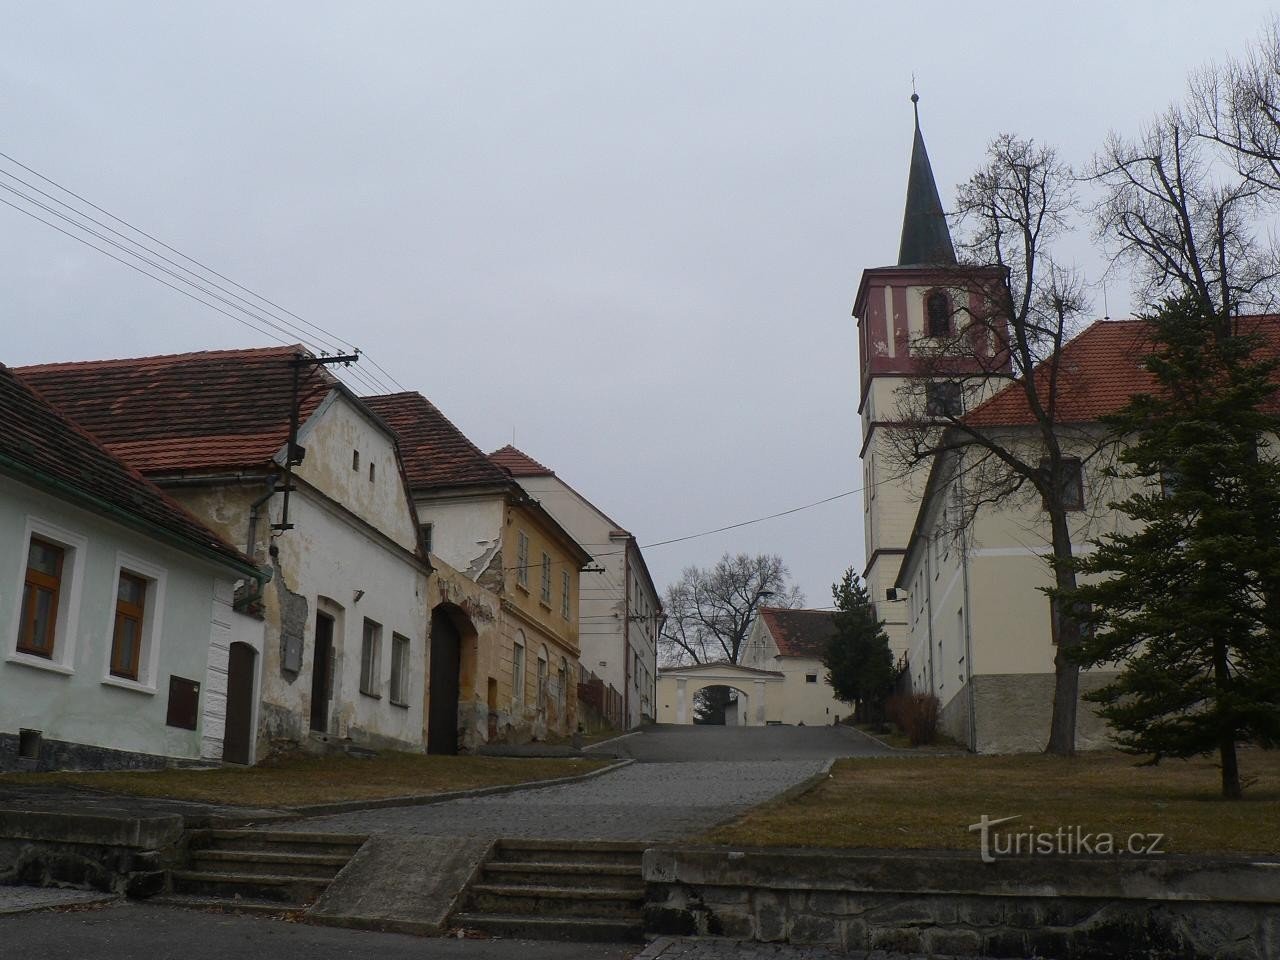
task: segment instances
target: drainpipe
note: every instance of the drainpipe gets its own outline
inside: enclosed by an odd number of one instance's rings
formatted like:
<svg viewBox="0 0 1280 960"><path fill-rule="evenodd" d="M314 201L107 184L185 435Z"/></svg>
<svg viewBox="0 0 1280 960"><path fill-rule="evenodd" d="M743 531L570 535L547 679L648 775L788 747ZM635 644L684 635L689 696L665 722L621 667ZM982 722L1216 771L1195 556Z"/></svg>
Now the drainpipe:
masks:
<svg viewBox="0 0 1280 960"><path fill-rule="evenodd" d="M624 631L624 679L622 727L624 731L630 730L630 713L629 709L632 664L631 647L629 638L631 617L630 608L631 593L630 588L630 543L629 540L624 548L624 615L623 619Z"/></svg>
<svg viewBox="0 0 1280 960"><path fill-rule="evenodd" d="M938 696L935 662L934 637L932 628L933 618L932 595L932 586L933 580L931 566L931 537L926 537L924 541L925 575L926 631L929 654L928 660L930 692L933 696Z"/></svg>
<svg viewBox="0 0 1280 960"><path fill-rule="evenodd" d="M960 540L964 610L963 625L967 681L970 691L968 698L968 715L971 750L977 753L976 724L976 709L971 634L971 612L969 574L969 559L967 527L961 522ZM965 506L963 478L963 453L957 455L960 462L957 477L957 485L960 515L963 519Z"/></svg>
<svg viewBox="0 0 1280 960"><path fill-rule="evenodd" d="M272 476L267 478L267 492L251 503L250 508L246 545L246 554L252 557L256 543L257 526L260 515L260 509L277 491L276 478Z"/></svg>

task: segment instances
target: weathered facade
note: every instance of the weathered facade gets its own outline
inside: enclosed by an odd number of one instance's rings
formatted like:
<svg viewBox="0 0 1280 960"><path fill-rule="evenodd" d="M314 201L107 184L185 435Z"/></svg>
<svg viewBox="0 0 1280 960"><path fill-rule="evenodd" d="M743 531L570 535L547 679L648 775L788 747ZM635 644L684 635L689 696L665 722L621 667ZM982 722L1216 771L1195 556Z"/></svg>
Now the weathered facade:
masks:
<svg viewBox="0 0 1280 960"><path fill-rule="evenodd" d="M578 671L579 571L591 558L562 526L521 488L509 473L491 461L425 398L415 392L365 398L369 407L396 430L424 541L438 570L451 569L448 579L457 593L469 591L474 606L496 609L496 616L478 621L464 605L442 598L432 610L431 691L436 703L431 716L447 714L446 704L457 703L457 747L465 750L490 741L516 741L573 733L577 723L576 682ZM447 751L450 737L443 735L440 741L430 738L429 749ZM461 664L456 687L450 679L456 662Z"/></svg>
<svg viewBox="0 0 1280 960"><path fill-rule="evenodd" d="M4 367L0 367L0 626L5 646L0 668L0 769L140 768L218 760L244 746L225 722L228 717L247 735L259 677L254 664L262 645L263 621L232 609L236 582L256 584L263 575L252 562L63 417Z"/></svg>
<svg viewBox="0 0 1280 960"><path fill-rule="evenodd" d="M656 717L657 641L663 614L661 602L635 537L549 469L510 445L490 454L491 459L509 471L532 497L582 544L599 548L594 557L598 569L581 573L580 638L582 670L596 673L603 682L622 693L624 726L628 730Z"/></svg>
<svg viewBox="0 0 1280 960"><path fill-rule="evenodd" d="M54 398L75 419L230 541L239 544L270 571L271 581L259 596L240 596L242 604L262 612L266 626L254 744L246 763L270 749L334 738L376 746L420 749L425 721L425 670L429 564L419 548L417 523L404 481L393 433L300 348L288 347L43 366L23 369L21 376ZM298 374L296 447L289 457L295 366Z"/></svg>

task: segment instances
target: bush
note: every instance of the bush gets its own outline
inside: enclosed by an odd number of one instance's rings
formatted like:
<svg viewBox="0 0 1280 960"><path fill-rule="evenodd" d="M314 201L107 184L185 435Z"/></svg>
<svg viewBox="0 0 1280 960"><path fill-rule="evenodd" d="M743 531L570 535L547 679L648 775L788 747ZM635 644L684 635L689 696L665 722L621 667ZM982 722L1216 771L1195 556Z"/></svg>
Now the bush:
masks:
<svg viewBox="0 0 1280 960"><path fill-rule="evenodd" d="M896 694L889 698L886 704L886 715L908 738L912 747L936 743L939 706L938 698L931 694L917 694Z"/></svg>

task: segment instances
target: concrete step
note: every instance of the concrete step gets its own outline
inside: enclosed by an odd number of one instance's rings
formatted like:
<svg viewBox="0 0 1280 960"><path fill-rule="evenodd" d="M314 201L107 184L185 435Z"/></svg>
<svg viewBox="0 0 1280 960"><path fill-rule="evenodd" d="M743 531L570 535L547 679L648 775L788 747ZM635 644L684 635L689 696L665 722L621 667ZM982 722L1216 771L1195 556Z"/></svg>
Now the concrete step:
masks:
<svg viewBox="0 0 1280 960"><path fill-rule="evenodd" d="M191 849L239 850L251 850L282 853L305 853L321 855L346 855L349 859L366 840L366 836L322 833L297 833L282 831L237 830L199 830L190 832L189 841Z"/></svg>
<svg viewBox="0 0 1280 960"><path fill-rule="evenodd" d="M311 903L329 884L331 879L262 874L183 870L171 872L172 892L179 894L191 894L208 897L262 901L296 905Z"/></svg>
<svg viewBox="0 0 1280 960"><path fill-rule="evenodd" d="M644 850L648 845L642 842L507 839L499 840L494 857L503 862L530 862L597 863L640 867Z"/></svg>
<svg viewBox="0 0 1280 960"><path fill-rule="evenodd" d="M601 889L622 889L643 888L642 874L639 866L594 863L546 862L532 861L524 862L490 861L483 865L483 881L488 884L563 887L585 887Z"/></svg>
<svg viewBox="0 0 1280 960"><path fill-rule="evenodd" d="M483 932L493 936L517 939L553 940L587 942L643 942L643 930L639 920L621 919L543 917L523 915L507 915L469 912L457 915L452 919L456 926Z"/></svg>
<svg viewBox="0 0 1280 960"><path fill-rule="evenodd" d="M579 887L555 887L477 883L470 888L467 903L469 912L502 915L532 915L550 918L579 918L639 920L644 900L644 889L642 883L629 890L614 890Z"/></svg>
<svg viewBox="0 0 1280 960"><path fill-rule="evenodd" d="M215 910L231 913L240 913L291 918L302 917L306 911L304 907L267 901L202 896L190 894L163 894L146 899L147 904L206 911Z"/></svg>
<svg viewBox="0 0 1280 960"><path fill-rule="evenodd" d="M350 854L321 854L247 850L206 849L192 850L191 859L192 867L201 872L230 872L244 874L287 876L332 879L350 861Z"/></svg>

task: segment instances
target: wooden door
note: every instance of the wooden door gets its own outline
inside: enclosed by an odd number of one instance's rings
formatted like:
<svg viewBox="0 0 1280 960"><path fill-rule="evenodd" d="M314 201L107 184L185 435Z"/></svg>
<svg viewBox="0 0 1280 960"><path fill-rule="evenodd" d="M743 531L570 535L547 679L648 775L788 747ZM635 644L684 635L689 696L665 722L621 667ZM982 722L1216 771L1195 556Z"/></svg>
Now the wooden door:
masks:
<svg viewBox="0 0 1280 960"><path fill-rule="evenodd" d="M460 686L461 636L447 614L437 609L432 615L430 646L430 671L428 717L428 754L456 754L458 750L458 713Z"/></svg>
<svg viewBox="0 0 1280 960"><path fill-rule="evenodd" d="M310 726L313 731L328 732L328 723L329 705L332 687L331 679L333 659L333 643L334 619L323 613L317 613L312 673L311 707Z"/></svg>
<svg viewBox="0 0 1280 960"><path fill-rule="evenodd" d="M257 653L248 643L236 642L230 645L227 680L226 714L224 732L223 761L248 765L252 759L254 684Z"/></svg>

